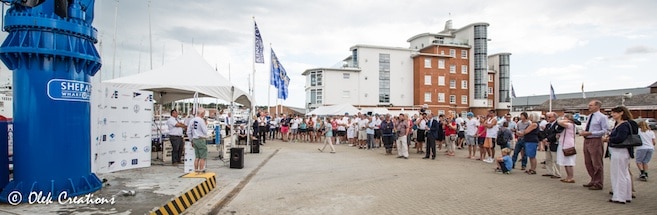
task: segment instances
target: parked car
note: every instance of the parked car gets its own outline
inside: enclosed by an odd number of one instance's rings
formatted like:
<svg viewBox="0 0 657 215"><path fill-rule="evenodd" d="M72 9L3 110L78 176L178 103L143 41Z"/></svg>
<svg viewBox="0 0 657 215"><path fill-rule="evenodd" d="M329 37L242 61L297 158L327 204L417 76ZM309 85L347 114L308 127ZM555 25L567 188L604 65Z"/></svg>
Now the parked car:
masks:
<svg viewBox="0 0 657 215"><path fill-rule="evenodd" d="M653 118L638 118L634 120L637 122L644 120L645 120L651 130L657 130L657 119Z"/></svg>

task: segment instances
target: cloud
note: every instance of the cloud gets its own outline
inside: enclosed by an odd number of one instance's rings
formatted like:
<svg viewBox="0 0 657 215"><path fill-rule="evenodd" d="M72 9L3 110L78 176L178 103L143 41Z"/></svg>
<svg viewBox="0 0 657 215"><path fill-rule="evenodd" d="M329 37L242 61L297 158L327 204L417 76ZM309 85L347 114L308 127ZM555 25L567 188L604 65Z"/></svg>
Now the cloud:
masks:
<svg viewBox="0 0 657 215"><path fill-rule="evenodd" d="M625 51L626 56L627 55L640 54L646 54L653 53L657 52L657 49L655 48L643 45L640 45L636 46L628 47Z"/></svg>
<svg viewBox="0 0 657 215"><path fill-rule="evenodd" d="M561 67L553 67L539 68L535 73L536 76L541 77L548 77L547 80L561 80L578 79L584 76L580 75L588 69L585 65L572 64L567 66Z"/></svg>

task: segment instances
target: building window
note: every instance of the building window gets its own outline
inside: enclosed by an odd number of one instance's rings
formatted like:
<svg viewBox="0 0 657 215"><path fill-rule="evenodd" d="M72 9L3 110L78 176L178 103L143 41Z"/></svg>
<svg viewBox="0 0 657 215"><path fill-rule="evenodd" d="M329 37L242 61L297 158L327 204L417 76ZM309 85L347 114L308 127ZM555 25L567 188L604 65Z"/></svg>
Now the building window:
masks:
<svg viewBox="0 0 657 215"><path fill-rule="evenodd" d="M350 73L343 73L343 79L350 79Z"/></svg>
<svg viewBox="0 0 657 215"><path fill-rule="evenodd" d="M489 74L488 77L489 80L487 81L492 82L494 81L494 75L493 74Z"/></svg>
<svg viewBox="0 0 657 215"><path fill-rule="evenodd" d="M450 55L451 57L455 57L456 53L456 50L454 49L450 49Z"/></svg>
<svg viewBox="0 0 657 215"><path fill-rule="evenodd" d="M468 104L468 96L466 95L462 95L461 98L461 104Z"/></svg>
<svg viewBox="0 0 657 215"><path fill-rule="evenodd" d="M488 94L491 95L493 94L493 87L488 87Z"/></svg>
<svg viewBox="0 0 657 215"><path fill-rule="evenodd" d="M344 92L343 90L342 97L343 98L350 98L350 91L346 90Z"/></svg>
<svg viewBox="0 0 657 215"><path fill-rule="evenodd" d="M445 60L443 59L439 59L438 62L438 68L441 69L445 69Z"/></svg>
<svg viewBox="0 0 657 215"><path fill-rule="evenodd" d="M425 57L424 60L424 68L431 68L431 58L427 57Z"/></svg>
<svg viewBox="0 0 657 215"><path fill-rule="evenodd" d="M314 89L310 90L310 103L313 104L322 104L322 89Z"/></svg>
<svg viewBox="0 0 657 215"><path fill-rule="evenodd" d="M386 54L380 53L379 56L379 103L390 103L390 54Z"/></svg>
<svg viewBox="0 0 657 215"><path fill-rule="evenodd" d="M443 76L439 76L438 79L438 85L441 86L445 86L445 77Z"/></svg>
<svg viewBox="0 0 657 215"><path fill-rule="evenodd" d="M445 112L444 110L438 110L438 115L439 115L443 114L444 116Z"/></svg>
<svg viewBox="0 0 657 215"><path fill-rule="evenodd" d="M466 50L461 50L461 59L467 59L468 57L468 51Z"/></svg>
<svg viewBox="0 0 657 215"><path fill-rule="evenodd" d="M461 73L464 74L468 74L468 66L466 65L461 65Z"/></svg>
<svg viewBox="0 0 657 215"><path fill-rule="evenodd" d="M456 73L456 65L450 65L450 73Z"/></svg>
<svg viewBox="0 0 657 215"><path fill-rule="evenodd" d="M461 83L461 89L467 89L468 87L468 81L466 80L462 80Z"/></svg>
<svg viewBox="0 0 657 215"><path fill-rule="evenodd" d="M456 80L450 80L450 89L456 89Z"/></svg>
<svg viewBox="0 0 657 215"><path fill-rule="evenodd" d="M425 92L424 97L424 101L427 102L431 102L431 93L429 92Z"/></svg>
<svg viewBox="0 0 657 215"><path fill-rule="evenodd" d="M424 78L424 84L427 85L431 85L431 75L425 75Z"/></svg>
<svg viewBox="0 0 657 215"><path fill-rule="evenodd" d="M443 93L438 93L438 102L445 102L445 94Z"/></svg>
<svg viewBox="0 0 657 215"><path fill-rule="evenodd" d="M488 100L488 107L493 107L493 100L489 99Z"/></svg>
<svg viewBox="0 0 657 215"><path fill-rule="evenodd" d="M352 51L352 63L353 67L357 68L359 67L358 62L358 51L359 50L355 49L353 50Z"/></svg>
<svg viewBox="0 0 657 215"><path fill-rule="evenodd" d="M311 72L310 75L311 82L311 86L322 86L322 71L317 71L315 72Z"/></svg>
<svg viewBox="0 0 657 215"><path fill-rule="evenodd" d="M450 95L450 104L455 104L456 102L456 95Z"/></svg>

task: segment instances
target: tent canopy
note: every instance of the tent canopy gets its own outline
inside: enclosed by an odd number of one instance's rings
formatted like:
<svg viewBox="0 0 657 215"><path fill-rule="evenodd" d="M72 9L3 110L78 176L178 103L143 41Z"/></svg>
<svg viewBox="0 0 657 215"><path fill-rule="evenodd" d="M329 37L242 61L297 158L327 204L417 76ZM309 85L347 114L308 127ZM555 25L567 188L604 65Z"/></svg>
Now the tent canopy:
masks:
<svg viewBox="0 0 657 215"><path fill-rule="evenodd" d="M305 115L310 115L314 114L320 116L341 115L345 115L343 114L348 113L350 115L355 115L359 112L360 112L358 109L351 105L347 104L337 104L339 105L325 106L321 106Z"/></svg>
<svg viewBox="0 0 657 215"><path fill-rule="evenodd" d="M221 99L227 101L233 101L248 107L251 107L252 100L248 94L233 85L210 65L194 50L187 51L179 58L166 64L162 67L150 71L144 72L134 75L109 80L102 82L115 87L132 88L143 90L152 91L154 99L162 104L184 99L193 98L195 92L199 92L199 97L209 97Z"/></svg>

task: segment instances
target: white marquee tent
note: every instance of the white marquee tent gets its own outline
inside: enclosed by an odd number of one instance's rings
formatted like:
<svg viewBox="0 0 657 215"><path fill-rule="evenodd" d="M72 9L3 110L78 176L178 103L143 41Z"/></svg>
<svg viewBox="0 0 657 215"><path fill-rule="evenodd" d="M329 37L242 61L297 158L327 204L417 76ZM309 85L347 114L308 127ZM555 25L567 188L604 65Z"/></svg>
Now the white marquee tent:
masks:
<svg viewBox="0 0 657 215"><path fill-rule="evenodd" d="M150 71L144 72L134 75L109 80L102 82L115 87L152 91L154 99L159 103L163 104L183 99L193 98L194 93L199 92L199 97L209 97L221 99L225 101L233 101L250 108L252 100L247 93L236 87L211 66L194 50L191 51L187 51L179 58L166 64L162 67Z"/></svg>
<svg viewBox="0 0 657 215"><path fill-rule="evenodd" d="M306 115L310 115L314 114L320 116L341 115L345 115L343 114L348 113L350 115L355 115L359 112L360 112L358 109L351 105L347 104L337 104L339 105L326 106L322 106L306 114Z"/></svg>

